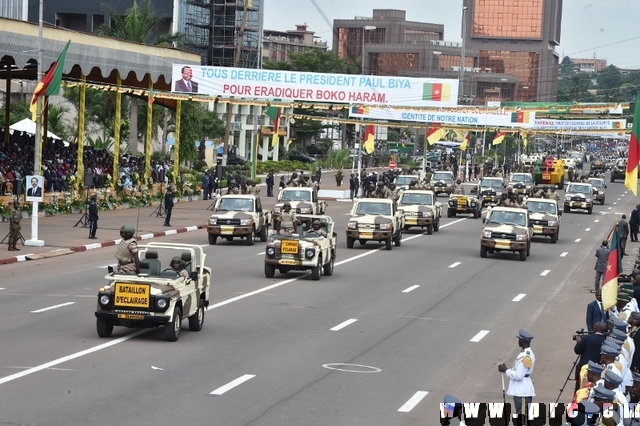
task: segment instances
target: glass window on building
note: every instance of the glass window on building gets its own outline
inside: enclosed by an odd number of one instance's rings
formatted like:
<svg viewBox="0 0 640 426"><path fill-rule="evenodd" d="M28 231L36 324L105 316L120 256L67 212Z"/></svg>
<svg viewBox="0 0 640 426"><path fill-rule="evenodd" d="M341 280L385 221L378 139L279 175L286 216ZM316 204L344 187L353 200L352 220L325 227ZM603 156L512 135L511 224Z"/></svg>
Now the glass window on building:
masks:
<svg viewBox="0 0 640 426"><path fill-rule="evenodd" d="M476 2L474 11L473 22L473 37L486 37L542 39L543 0L532 0L524 2L516 0L482 0Z"/></svg>

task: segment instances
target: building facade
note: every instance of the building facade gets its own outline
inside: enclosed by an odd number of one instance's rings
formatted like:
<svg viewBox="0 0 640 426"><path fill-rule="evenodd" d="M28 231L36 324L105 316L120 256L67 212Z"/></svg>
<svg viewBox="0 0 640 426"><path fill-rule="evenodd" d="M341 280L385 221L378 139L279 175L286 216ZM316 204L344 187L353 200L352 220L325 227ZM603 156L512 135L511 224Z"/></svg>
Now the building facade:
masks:
<svg viewBox="0 0 640 426"><path fill-rule="evenodd" d="M328 49L327 42L320 41L313 31L308 31L308 26L305 24L301 25L297 25L295 30L282 31L270 30L265 29L263 32L262 62L271 62L288 61L290 52L301 53L306 49L319 49L325 51Z"/></svg>
<svg viewBox="0 0 640 426"><path fill-rule="evenodd" d="M607 61L603 59L591 58L592 59L584 58L570 58L573 64L573 68L575 72L588 73L596 73L607 67Z"/></svg>
<svg viewBox="0 0 640 426"><path fill-rule="evenodd" d="M476 89L477 100L481 103L488 101L499 101L506 98L521 101L556 101L559 55L554 49L560 44L562 13L562 0L463 0L463 17L467 30L464 35L466 45L479 51L478 67L491 73L508 74L516 77L516 85L488 82L479 82Z"/></svg>

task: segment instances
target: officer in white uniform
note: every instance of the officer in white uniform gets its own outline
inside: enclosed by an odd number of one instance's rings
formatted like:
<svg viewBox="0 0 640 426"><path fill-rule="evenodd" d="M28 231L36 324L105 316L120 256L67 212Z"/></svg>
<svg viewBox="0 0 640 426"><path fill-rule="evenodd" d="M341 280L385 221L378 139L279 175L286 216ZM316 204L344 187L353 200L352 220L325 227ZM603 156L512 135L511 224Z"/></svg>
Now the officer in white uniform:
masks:
<svg viewBox="0 0 640 426"><path fill-rule="evenodd" d="M505 364L499 364L498 369L501 373L505 373L510 379L508 388L506 394L514 398L515 408L515 412L518 416L514 424L521 426L527 424L528 409L535 394L535 390L532 382L531 377L535 363L535 355L530 347L531 341L534 336L522 328L517 335L519 347L523 349L516 359L513 368L507 368Z"/></svg>

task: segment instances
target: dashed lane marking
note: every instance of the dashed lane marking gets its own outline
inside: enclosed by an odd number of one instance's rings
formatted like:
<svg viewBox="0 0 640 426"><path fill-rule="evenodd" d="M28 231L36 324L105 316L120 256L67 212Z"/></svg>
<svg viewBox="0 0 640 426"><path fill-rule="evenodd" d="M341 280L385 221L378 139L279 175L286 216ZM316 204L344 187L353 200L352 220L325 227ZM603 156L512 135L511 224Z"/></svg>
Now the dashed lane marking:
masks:
<svg viewBox="0 0 640 426"><path fill-rule="evenodd" d="M330 329L330 331L338 331L348 326L349 325L354 323L358 321L357 319L349 319L337 325Z"/></svg>
<svg viewBox="0 0 640 426"><path fill-rule="evenodd" d="M418 391L402 406L398 409L398 412L402 412L407 413L411 411L420 401L426 397L429 392L427 391Z"/></svg>
<svg viewBox="0 0 640 426"><path fill-rule="evenodd" d="M410 287L409 287L402 291L404 293L408 293L420 287L420 285L414 285Z"/></svg>
<svg viewBox="0 0 640 426"><path fill-rule="evenodd" d="M597 223L599 222L599 219L595 219L594 222Z"/></svg>
<svg viewBox="0 0 640 426"><path fill-rule="evenodd" d="M522 300L526 295L527 294L521 294L517 295L514 299L511 300L514 302L518 302Z"/></svg>
<svg viewBox="0 0 640 426"><path fill-rule="evenodd" d="M450 265L449 264L449 268L454 268L460 265L462 263L460 262L456 262L454 263Z"/></svg>
<svg viewBox="0 0 640 426"><path fill-rule="evenodd" d="M232 389L249 380L255 377L255 375L247 374L234 380L223 386L218 388L210 393L210 395L221 395Z"/></svg>
<svg viewBox="0 0 640 426"><path fill-rule="evenodd" d="M488 330L482 330L473 337L470 341L473 342L478 342L484 338L489 332Z"/></svg>
<svg viewBox="0 0 640 426"><path fill-rule="evenodd" d="M545 270L539 275L543 276L547 276L551 271L549 270Z"/></svg>
<svg viewBox="0 0 640 426"><path fill-rule="evenodd" d="M568 252L564 252L560 254L560 257L566 257L568 254Z"/></svg>
<svg viewBox="0 0 640 426"><path fill-rule="evenodd" d="M45 308L39 310L31 311L31 313L39 313L54 309L74 304L77 302L67 302L65 303L56 305Z"/></svg>
<svg viewBox="0 0 640 426"><path fill-rule="evenodd" d="M592 229L590 228L586 228L585 231L588 232Z"/></svg>
<svg viewBox="0 0 640 426"><path fill-rule="evenodd" d="M574 241L577 243L581 241L582 240L579 238Z"/></svg>

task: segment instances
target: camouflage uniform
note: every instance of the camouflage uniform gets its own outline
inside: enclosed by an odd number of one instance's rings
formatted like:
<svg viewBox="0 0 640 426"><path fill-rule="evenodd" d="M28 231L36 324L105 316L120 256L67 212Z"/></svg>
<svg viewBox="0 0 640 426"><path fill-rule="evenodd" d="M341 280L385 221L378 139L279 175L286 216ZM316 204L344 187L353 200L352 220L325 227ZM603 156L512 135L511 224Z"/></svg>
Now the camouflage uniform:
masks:
<svg viewBox="0 0 640 426"><path fill-rule="evenodd" d="M178 256L176 256L172 258L171 263L171 267L177 274L180 277L188 278L189 276L188 272L184 267L181 258Z"/></svg>
<svg viewBox="0 0 640 426"><path fill-rule="evenodd" d="M228 187L227 194L239 194L239 191L234 182L231 182Z"/></svg>
<svg viewBox="0 0 640 426"><path fill-rule="evenodd" d="M116 247L116 252L114 256L118 261L117 270L118 273L127 274L137 274L139 271L139 265L137 261L138 257L138 247L137 242L133 235L135 231L130 233L131 227L123 227L121 230L121 234L122 238ZM130 238L125 238L126 235Z"/></svg>
<svg viewBox="0 0 640 426"><path fill-rule="evenodd" d="M260 191L260 189L256 186L255 182L251 182L250 186L247 188L247 192L245 193L252 195L259 195Z"/></svg>
<svg viewBox="0 0 640 426"><path fill-rule="evenodd" d="M312 224L312 229L307 232L312 233L316 233L318 236L327 237L327 232L323 229L321 228L321 224L319 220L314 220Z"/></svg>
<svg viewBox="0 0 640 426"><path fill-rule="evenodd" d="M278 232L280 234L287 235L292 235L295 231L295 224L297 220L294 212L291 212L291 207L289 203L284 203L283 210L280 216L280 220Z"/></svg>
<svg viewBox="0 0 640 426"><path fill-rule="evenodd" d="M17 251L21 250L17 248L16 245L19 238L21 227L20 222L22 218L22 215L19 209L19 203L14 201L14 207L9 215L10 229L8 243L8 251Z"/></svg>

